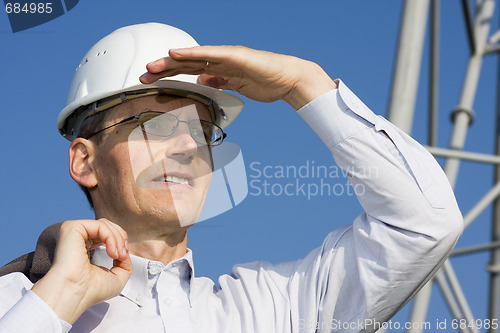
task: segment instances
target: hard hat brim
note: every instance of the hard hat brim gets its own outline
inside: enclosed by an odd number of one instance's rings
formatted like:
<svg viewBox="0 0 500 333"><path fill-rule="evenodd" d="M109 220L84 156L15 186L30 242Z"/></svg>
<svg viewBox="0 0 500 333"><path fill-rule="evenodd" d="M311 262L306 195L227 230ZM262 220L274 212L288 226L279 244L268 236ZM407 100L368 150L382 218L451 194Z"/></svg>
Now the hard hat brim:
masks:
<svg viewBox="0 0 500 333"><path fill-rule="evenodd" d="M200 84L169 79L163 79L147 85L143 84L139 84L119 90L101 92L87 95L68 105L63 109L59 115L57 123L59 132L67 139L71 141L77 138L71 133L67 133L66 124L66 120L75 110L110 96L122 93L151 88L168 88L182 90L196 93L204 96L214 101L222 109L223 113L219 118L219 126L224 129L237 117L242 110L244 103L242 99L235 95L222 90Z"/></svg>

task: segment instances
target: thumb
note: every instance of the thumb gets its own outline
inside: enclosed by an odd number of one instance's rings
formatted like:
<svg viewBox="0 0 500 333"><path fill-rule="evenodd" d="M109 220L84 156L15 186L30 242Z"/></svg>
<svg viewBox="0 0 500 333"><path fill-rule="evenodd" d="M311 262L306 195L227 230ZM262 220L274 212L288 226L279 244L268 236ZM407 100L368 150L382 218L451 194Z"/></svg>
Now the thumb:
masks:
<svg viewBox="0 0 500 333"><path fill-rule="evenodd" d="M91 305L99 303L105 300L115 296L119 295L125 286L130 277L133 270L133 267L129 255L125 260L121 261L116 259L113 260L113 267L109 270L102 267L96 267L103 270L103 272L108 276L104 280L101 276L99 287L100 293L96 295L94 299L91 300Z"/></svg>
<svg viewBox="0 0 500 333"><path fill-rule="evenodd" d="M202 74L199 76L199 80L201 84L214 88L219 89L233 90L232 89L228 82L221 77L219 76L210 75L206 74Z"/></svg>
<svg viewBox="0 0 500 333"><path fill-rule="evenodd" d="M119 282L119 285L123 288L127 282L131 275L133 270L133 266L129 255L128 254L126 259L122 261L118 260L117 259L113 260L113 266L110 270L110 272L114 275Z"/></svg>

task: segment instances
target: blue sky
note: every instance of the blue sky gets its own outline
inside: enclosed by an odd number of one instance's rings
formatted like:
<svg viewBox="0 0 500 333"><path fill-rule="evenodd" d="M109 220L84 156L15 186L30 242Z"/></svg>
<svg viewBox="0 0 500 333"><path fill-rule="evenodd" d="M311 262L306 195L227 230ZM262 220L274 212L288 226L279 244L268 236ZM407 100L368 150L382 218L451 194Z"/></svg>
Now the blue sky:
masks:
<svg viewBox="0 0 500 333"><path fill-rule="evenodd" d="M186 30L201 44L238 44L297 56L317 62L334 78L341 77L356 94L378 114L385 115L387 109L402 1L383 0L329 1L256 1L248 2L191 0L188 5L181 1L101 1L81 0L73 10L54 20L24 32L12 33L5 13L0 13L0 82L3 111L0 143L2 152L0 205L3 213L0 237L0 265L32 250L41 231L50 224L67 220L93 217L83 194L68 175L67 150L69 143L58 134L56 126L57 115L64 105L72 73L89 47L105 35L124 25L153 21L167 23ZM265 195L251 188L248 197L236 208L192 228L189 235L189 247L194 251L196 274L215 278L229 272L233 264L256 260L276 262L291 260L304 256L320 244L327 233L337 227L351 222L362 210L353 196L348 194L307 196ZM329 166L333 163L328 150L293 110L283 102L264 104L246 100L246 107L236 122L228 128L228 140L240 145L250 181L257 178L259 169L267 166L300 167L304 165ZM451 129L449 113L457 104L468 52L459 0L442 2L442 20L439 110L439 147L447 147ZM496 58L490 55L485 60L475 104L476 119L468 134L466 150L485 153L493 152ZM476 317L483 320L486 315L487 254L479 254L451 260ZM456 194L462 212L466 213L492 184L492 167L467 162L461 165ZM427 99L426 82L427 58L425 54L412 135L419 141L426 144ZM486 243L489 239L491 211L487 210L467 230L457 247ZM451 317L435 287L427 320L433 322ZM296 180L271 178L272 183L285 184ZM407 319L407 308L397 318L401 323ZM345 184L345 178L333 179L337 184ZM319 182L318 178L304 180L311 183Z"/></svg>

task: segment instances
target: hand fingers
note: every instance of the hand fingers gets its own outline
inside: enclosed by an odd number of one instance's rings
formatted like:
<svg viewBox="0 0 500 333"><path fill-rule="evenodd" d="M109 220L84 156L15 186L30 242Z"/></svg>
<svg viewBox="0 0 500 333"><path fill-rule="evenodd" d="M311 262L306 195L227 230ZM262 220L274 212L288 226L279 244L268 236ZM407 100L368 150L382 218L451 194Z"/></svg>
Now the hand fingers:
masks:
<svg viewBox="0 0 500 333"><path fill-rule="evenodd" d="M220 46L212 46L208 45L206 46L199 46L188 48L175 49L169 51L169 56L173 59L181 61L191 60L206 61L217 63L231 61L229 60L234 59L234 55L239 53L246 52L250 52L255 51L248 48L241 46L230 46L224 45Z"/></svg>
<svg viewBox="0 0 500 333"><path fill-rule="evenodd" d="M174 76L180 74L188 74L193 75L208 74L221 77L230 75L234 53L241 49L251 50L243 47L227 46L202 46L193 48L170 50L168 57L158 59L146 65L147 72L140 77L140 81L145 84L150 84L164 77ZM209 86L221 86L223 82L214 82ZM223 90L230 88L225 81Z"/></svg>
<svg viewBox="0 0 500 333"><path fill-rule="evenodd" d="M181 74L198 75L212 71L210 74L213 74L214 68L216 73L218 72L214 67L215 63L210 63L206 61L178 61L166 56L146 65L147 72L139 78L142 83L149 84L154 82L164 77L169 77Z"/></svg>
<svg viewBox="0 0 500 333"><path fill-rule="evenodd" d="M67 221L61 225L60 236L54 265L49 272L53 272L52 276L58 276L55 280L56 286L60 281L69 282L69 286L76 286L84 291L84 299L78 298L78 304L84 309L110 298L119 294L130 277L133 269L129 253L126 249L127 234L121 227L105 219L97 220L83 220ZM110 270L106 268L94 265L90 261L88 255L88 249L105 243L107 254L113 259L113 266ZM49 281L54 279L49 277Z"/></svg>
<svg viewBox="0 0 500 333"><path fill-rule="evenodd" d="M97 221L103 223L109 230L112 234L112 237L109 237L107 241L103 239L106 244L106 250L108 254L111 258L121 260L125 260L128 256L128 244L126 245L127 238L127 234L121 227L114 223L106 219L102 218ZM102 232L106 230L103 226Z"/></svg>
<svg viewBox="0 0 500 333"><path fill-rule="evenodd" d="M149 73L158 73L163 72L167 70L171 70L182 69L183 71L190 70L195 70L206 69L207 65L207 60L200 60L192 61L188 60L180 61L174 59L170 57L164 57L166 58L161 58L146 65L146 69L147 69Z"/></svg>
<svg viewBox="0 0 500 333"><path fill-rule="evenodd" d="M222 66L218 66L218 63L210 63L203 61L177 61L167 58L158 59L158 60L147 65L148 72L144 73L140 78L140 81L145 84L150 84L162 78L181 74L200 75L200 82L205 85L219 89L233 90L228 81L221 77L219 72L222 70Z"/></svg>
<svg viewBox="0 0 500 333"><path fill-rule="evenodd" d="M113 266L110 270L111 273L113 273L120 283L120 291L127 282L133 270L133 266L129 255L127 253L127 257L123 260L113 260Z"/></svg>
<svg viewBox="0 0 500 333"><path fill-rule="evenodd" d="M105 243L106 243L106 250L109 256L114 259L113 262L113 267L109 270L119 282L115 285L117 289L114 294L115 294L122 290L131 275L133 268L130 257L128 247L128 237L126 232L118 225L106 219L102 218L95 222L103 223L103 229L100 231L106 231L106 227L112 234Z"/></svg>
<svg viewBox="0 0 500 333"><path fill-rule="evenodd" d="M223 62L227 63L236 50L235 49L244 47L224 46L198 46L198 47L170 50L169 52L169 56L158 59L146 65L147 70L151 73L159 73L171 68L181 67L185 70L206 68L208 64L215 65Z"/></svg>
<svg viewBox="0 0 500 333"><path fill-rule="evenodd" d="M112 222L110 222L114 228L118 231L121 237L124 241L124 246L126 250L127 254L129 252L128 241L128 236L125 230L120 226L119 225Z"/></svg>
<svg viewBox="0 0 500 333"><path fill-rule="evenodd" d="M82 220L65 222L61 227L61 240L65 240L68 242L77 242L78 240L73 238L76 236L81 239L86 245L87 249L92 249L104 244L106 245L106 250L109 256L114 259L124 260L129 255L125 245L127 238L125 231L115 224L105 219L100 219L98 220Z"/></svg>

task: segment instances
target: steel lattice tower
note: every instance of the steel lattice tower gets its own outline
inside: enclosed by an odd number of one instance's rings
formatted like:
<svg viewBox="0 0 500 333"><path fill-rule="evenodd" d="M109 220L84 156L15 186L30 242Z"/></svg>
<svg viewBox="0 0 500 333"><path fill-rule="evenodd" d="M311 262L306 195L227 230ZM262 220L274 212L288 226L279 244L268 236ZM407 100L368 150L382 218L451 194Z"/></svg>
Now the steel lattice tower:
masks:
<svg viewBox="0 0 500 333"><path fill-rule="evenodd" d="M460 0L464 18L470 52L458 104L451 112L453 127L447 148L437 148L437 115L439 48L440 0L405 0L402 15L388 114L389 120L407 133L411 131L425 37L427 21L430 16L430 46L429 99L428 150L437 157L445 158L444 170L452 186L456 185L459 165L463 161L472 161L476 163L489 163L494 165L495 173L494 182L491 187L471 209L463 212L466 228L488 207L493 204L490 243L464 248L455 249L451 257L486 251L490 252L490 261L485 263L489 276L488 296L489 295L487 319L498 319L499 308L500 254L500 129L500 71L497 80L497 101L495 145L495 155L490 155L464 151L467 132L474 116L473 104L477 89L484 56L500 52L500 30L493 32L492 21L495 14L496 0ZM474 313L469 306L458 277L453 268L452 260L448 259L432 280L417 295L412 306L410 322L425 322L431 296L432 283L437 284L452 316L457 319L475 320ZM464 332L480 332L478 328L469 327L458 330ZM421 328L411 328L409 332L421 332ZM489 332L498 332L498 330L490 327Z"/></svg>

